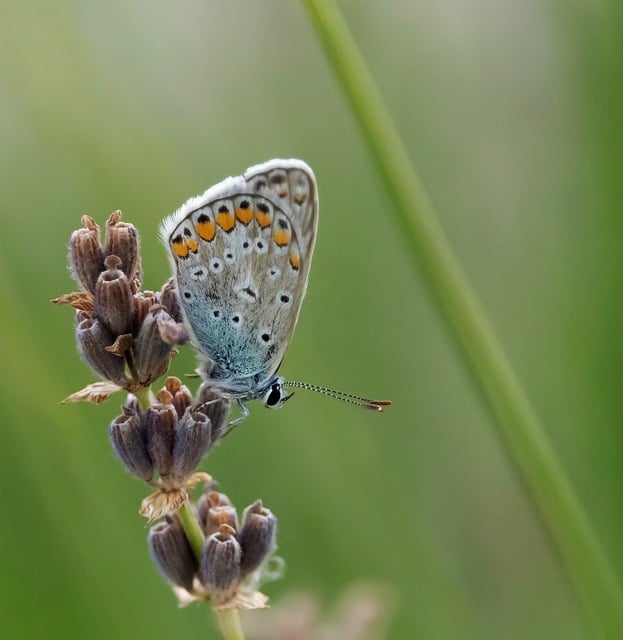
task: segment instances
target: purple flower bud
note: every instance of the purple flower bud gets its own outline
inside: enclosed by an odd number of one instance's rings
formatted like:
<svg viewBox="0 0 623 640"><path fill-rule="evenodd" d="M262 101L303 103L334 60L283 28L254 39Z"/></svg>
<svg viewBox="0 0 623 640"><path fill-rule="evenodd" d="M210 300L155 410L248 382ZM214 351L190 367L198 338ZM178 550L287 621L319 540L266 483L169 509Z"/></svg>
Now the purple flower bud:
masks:
<svg viewBox="0 0 623 640"><path fill-rule="evenodd" d="M157 318L158 314L168 314L160 305L153 307L145 318L139 331L134 346L135 366L142 384L148 385L167 372L172 354L172 346L162 340L158 326Z"/></svg>
<svg viewBox="0 0 623 640"><path fill-rule="evenodd" d="M177 297L176 288L173 278L170 278L163 286L160 293L160 301L165 307L170 315L176 322L181 323L185 320Z"/></svg>
<svg viewBox="0 0 623 640"><path fill-rule="evenodd" d="M162 574L173 583L182 587L188 591L192 591L193 580L198 570L198 564L191 547L177 518L162 522L150 529L148 540L149 549L153 560Z"/></svg>
<svg viewBox="0 0 623 640"><path fill-rule="evenodd" d="M210 590L214 603L218 605L227 602L235 593L239 584L240 576L241 547L235 537L233 529L224 523L218 531L207 538L202 555L200 567L201 582Z"/></svg>
<svg viewBox="0 0 623 640"><path fill-rule="evenodd" d="M139 237L137 229L130 223L121 222L121 212L117 211L112 213L107 222L107 242L105 252L107 256L114 255L118 257L121 263L119 267L127 277L130 282L136 281L139 288L142 277L139 244Z"/></svg>
<svg viewBox="0 0 623 640"><path fill-rule="evenodd" d="M145 434L141 426L141 421L137 412L130 409L124 409L124 414L117 417L109 424L109 435L112 447L124 465L127 471L147 482L151 481L153 474L153 466L147 448Z"/></svg>
<svg viewBox="0 0 623 640"><path fill-rule="evenodd" d="M224 398L220 392L205 381L200 387L197 396L197 401L193 409L195 411L200 411L209 417L212 424L212 442L214 443L220 436L225 426L230 407L230 399Z"/></svg>
<svg viewBox="0 0 623 640"><path fill-rule="evenodd" d="M257 500L243 511L242 526L237 538L242 549L241 574L245 576L258 568L275 547L276 526L277 522L276 518L271 511L263 507L261 500Z"/></svg>
<svg viewBox="0 0 623 640"><path fill-rule="evenodd" d="M108 256L105 261L107 269L100 274L95 289L95 314L115 336L132 332L134 316L134 300L130 283L126 275L118 268L119 260L116 256Z"/></svg>
<svg viewBox="0 0 623 640"><path fill-rule="evenodd" d="M152 306L159 303L157 295L152 291L146 290L148 291L139 291L134 294L134 299L135 311L134 315L135 321L135 326L140 327L142 324Z"/></svg>
<svg viewBox="0 0 623 640"><path fill-rule="evenodd" d="M211 424L209 418L202 413L186 411L176 430L171 475L178 480L183 480L193 473L210 447L211 441Z"/></svg>
<svg viewBox="0 0 623 640"><path fill-rule="evenodd" d="M87 291L94 293L97 280L99 275L104 269L104 256L100 239L99 227L91 217L84 215L81 220L84 227L73 232L70 241L69 261L74 280Z"/></svg>
<svg viewBox="0 0 623 640"><path fill-rule="evenodd" d="M171 404L158 403L148 407L144 415L144 421L148 452L155 468L161 476L168 476L171 472L173 461L173 452L177 422L177 415L174 408Z"/></svg>
<svg viewBox="0 0 623 640"><path fill-rule="evenodd" d="M76 328L76 338L78 351L85 362L96 374L121 386L125 386L128 381L125 375L125 359L116 355L105 349L113 343L113 337L98 319L88 318L81 321Z"/></svg>

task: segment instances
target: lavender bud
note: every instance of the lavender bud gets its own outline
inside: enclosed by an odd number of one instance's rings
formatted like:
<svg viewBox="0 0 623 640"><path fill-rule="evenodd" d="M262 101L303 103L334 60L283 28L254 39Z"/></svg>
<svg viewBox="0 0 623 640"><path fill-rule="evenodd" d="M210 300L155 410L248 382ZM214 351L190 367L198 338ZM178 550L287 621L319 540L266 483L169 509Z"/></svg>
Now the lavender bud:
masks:
<svg viewBox="0 0 623 640"><path fill-rule="evenodd" d="M135 313L134 311L135 324L138 328L141 326L149 311L154 304L159 304L157 295L152 291L146 290L148 291L139 291L134 294L134 299Z"/></svg>
<svg viewBox="0 0 623 640"><path fill-rule="evenodd" d="M186 410L192 404L192 395L188 387L182 384L179 378L170 375L165 382L165 389L173 396L173 403L176 409L179 419L183 416Z"/></svg>
<svg viewBox="0 0 623 640"><path fill-rule="evenodd" d="M210 447L211 441L211 424L208 417L201 413L186 411L176 431L173 452L173 460L171 473L174 478L182 480L193 473Z"/></svg>
<svg viewBox="0 0 623 640"><path fill-rule="evenodd" d="M170 362L172 351L172 347L161 339L156 316L167 312L160 306L154 306L147 315L139 331L134 347L135 365L142 383L146 385L154 381L166 372Z"/></svg>
<svg viewBox="0 0 623 640"><path fill-rule="evenodd" d="M142 277L139 244L139 237L137 229L130 223L121 222L121 211L115 211L109 218L107 222L107 236L106 255L114 255L118 257L121 263L119 268L124 272L130 282L137 280L140 287L140 281Z"/></svg>
<svg viewBox="0 0 623 640"><path fill-rule="evenodd" d="M211 535L219 530L220 526L223 524L229 525L233 529L237 531L238 529L238 519L235 507L228 505L219 505L208 509L204 522L204 529L207 536Z"/></svg>
<svg viewBox="0 0 623 640"><path fill-rule="evenodd" d="M235 537L233 529L224 523L218 531L207 538L202 555L200 567L201 582L211 590L214 601L217 605L225 602L234 595L240 581L240 568L241 548Z"/></svg>
<svg viewBox="0 0 623 640"><path fill-rule="evenodd" d="M258 568L275 547L276 526L277 522L276 518L271 511L263 507L261 500L257 500L243 511L243 522L238 537L242 550L241 573L244 576Z"/></svg>
<svg viewBox="0 0 623 640"><path fill-rule="evenodd" d="M125 374L125 359L106 351L106 347L113 343L112 336L98 319L88 318L81 321L76 328L77 348L82 358L96 374L121 386L127 385L127 378Z"/></svg>
<svg viewBox="0 0 623 640"><path fill-rule="evenodd" d="M177 415L174 408L171 404L158 403L148 407L145 413L144 420L148 452L155 468L162 477L170 474L173 462L173 450L175 439L175 433L177 425Z"/></svg>
<svg viewBox="0 0 623 640"><path fill-rule="evenodd" d="M104 269L104 257L101 245L99 227L91 217L84 215L81 220L84 227L73 232L70 241L69 261L73 277L85 290L94 293L97 280L99 275Z"/></svg>
<svg viewBox="0 0 623 640"><path fill-rule="evenodd" d="M100 274L95 289L95 312L97 317L101 319L114 335L131 333L133 324L134 312L134 302L132 290L127 277L118 267L120 260L115 256L108 256L105 261L107 269Z"/></svg>
<svg viewBox="0 0 623 640"><path fill-rule="evenodd" d="M163 286L160 293L160 301L165 307L172 318L178 323L182 323L184 319L182 311L177 297L176 288L173 278L170 278Z"/></svg>
<svg viewBox="0 0 623 640"><path fill-rule="evenodd" d="M197 396L197 401L193 409L195 411L200 411L209 417L212 424L212 443L216 442L223 430L225 426L230 407L230 400L223 397L219 391L205 381L200 387Z"/></svg>
<svg viewBox="0 0 623 640"><path fill-rule="evenodd" d="M177 518L169 522L162 522L150 529L148 543L152 558L161 573L171 582L184 588L188 591L192 591L193 580L198 570L198 564L191 547Z"/></svg>
<svg viewBox="0 0 623 640"><path fill-rule="evenodd" d="M174 345L185 345L189 340L189 335L186 326L182 323L176 322L167 312L156 315L156 318L160 335L163 340L169 344Z"/></svg>
<svg viewBox="0 0 623 640"><path fill-rule="evenodd" d="M153 466L147 449L145 436L138 413L130 409L124 409L124 414L117 417L109 424L109 435L111 444L117 455L124 465L127 471L147 482L151 481L153 474Z"/></svg>

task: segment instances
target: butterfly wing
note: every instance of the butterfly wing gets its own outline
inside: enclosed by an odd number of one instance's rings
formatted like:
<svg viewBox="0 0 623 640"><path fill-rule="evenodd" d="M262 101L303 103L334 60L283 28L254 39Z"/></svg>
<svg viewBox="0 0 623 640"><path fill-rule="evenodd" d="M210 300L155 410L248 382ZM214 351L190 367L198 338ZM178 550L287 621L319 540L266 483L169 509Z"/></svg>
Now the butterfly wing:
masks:
<svg viewBox="0 0 623 640"><path fill-rule="evenodd" d="M274 375L283 357L297 321L307 284L317 229L318 206L316 185L312 170L301 160L272 160L248 169L243 176L229 178L211 188L201 196L191 199L163 223L161 234L169 250L179 298L196 346L205 357L203 372L224 390L253 395Z"/></svg>

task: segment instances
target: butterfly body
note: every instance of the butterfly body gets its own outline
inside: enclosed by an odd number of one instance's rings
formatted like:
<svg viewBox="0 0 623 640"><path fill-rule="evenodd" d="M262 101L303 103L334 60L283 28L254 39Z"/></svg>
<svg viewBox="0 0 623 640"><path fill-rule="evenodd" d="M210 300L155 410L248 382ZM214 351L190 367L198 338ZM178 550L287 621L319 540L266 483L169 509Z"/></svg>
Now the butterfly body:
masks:
<svg viewBox="0 0 623 640"><path fill-rule="evenodd" d="M163 222L161 235L169 250L178 296L192 339L200 354L199 374L224 392L243 401L263 396L268 406L277 406L285 400L282 380L276 375L295 327L306 290L317 228L318 206L316 184L312 170L301 160L271 160L250 168L241 176L228 178L207 190L203 195L190 199L175 213Z"/></svg>

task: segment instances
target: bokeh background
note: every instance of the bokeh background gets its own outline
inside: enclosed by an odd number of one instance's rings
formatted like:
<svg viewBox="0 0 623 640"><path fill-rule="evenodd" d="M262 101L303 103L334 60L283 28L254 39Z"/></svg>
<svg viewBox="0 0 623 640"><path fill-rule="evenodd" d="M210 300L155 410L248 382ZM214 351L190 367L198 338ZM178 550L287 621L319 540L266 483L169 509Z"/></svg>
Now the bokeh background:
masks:
<svg viewBox="0 0 623 640"><path fill-rule="evenodd" d="M279 413L252 406L252 416L203 463L240 507L260 496L280 519L279 546L288 568L283 580L264 586L274 603L297 590L312 593L328 611L348 586L366 579L386 586L393 603L387 638L484 639L591 638L583 612L420 274L414 273L366 149L300 4L293 1L53 2L8 0L0 5L0 266L2 382L0 394L0 636L4 638L85 638L218 637L209 610L197 606L181 611L148 559L144 523L136 512L147 489L124 472L108 446L106 424L118 413L121 397L102 405L59 405L59 400L93 380L75 352L70 310L49 305L49 299L73 288L66 266L66 242L84 212L101 222L118 207L142 232L146 287L157 289L168 276L168 262L157 238L158 222L186 199L225 177L271 157L302 157L315 168L322 200L319 236L307 299L282 371L288 377L394 400L392 409L379 416L303 391ZM491 0L365 3L339 2L378 83L454 246L533 402L618 575L623 577L623 467L621 206L623 20L617 2ZM187 348L174 363L172 373L182 375L194 369L194 355Z"/></svg>

